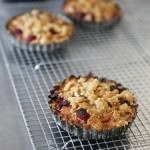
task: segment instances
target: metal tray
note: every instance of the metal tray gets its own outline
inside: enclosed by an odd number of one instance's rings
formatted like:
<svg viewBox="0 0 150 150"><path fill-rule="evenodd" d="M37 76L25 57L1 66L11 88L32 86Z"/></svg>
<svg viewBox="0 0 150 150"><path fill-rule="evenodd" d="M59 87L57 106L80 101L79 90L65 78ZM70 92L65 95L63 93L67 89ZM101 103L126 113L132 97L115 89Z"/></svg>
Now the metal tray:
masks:
<svg viewBox="0 0 150 150"><path fill-rule="evenodd" d="M149 23L149 17L142 17L142 12L144 15L144 9L142 9L141 15L137 14L134 5L136 1L137 7L141 4L138 0L128 1L119 1L124 11L124 16L122 21L112 29L101 31L88 31L83 29L77 28L77 31L73 39L67 49L62 49L52 54L45 52L34 52L21 50L10 45L5 32L4 27L5 23L10 16L35 7L34 8L48 9L54 12L59 12L60 10L61 1L53 0L49 2L39 3L32 3L5 5L5 10L9 9L10 13L3 11L4 16L1 16L1 20L0 27L3 28L0 35L1 39L1 53L4 59L17 99L26 127L34 149L39 150L51 150L55 149L70 150L91 150L102 149L111 150L150 149L150 112L149 108L150 102L150 77L149 42L150 35L147 23ZM131 88L136 94L138 98L139 108L137 118L131 127L128 132L117 138L108 140L83 140L70 135L59 127L52 118L47 102L48 91L54 84L72 74L87 74L88 72L92 72L97 75L105 76L109 78L117 80L121 82L127 87ZM144 4L147 5L148 2Z"/></svg>

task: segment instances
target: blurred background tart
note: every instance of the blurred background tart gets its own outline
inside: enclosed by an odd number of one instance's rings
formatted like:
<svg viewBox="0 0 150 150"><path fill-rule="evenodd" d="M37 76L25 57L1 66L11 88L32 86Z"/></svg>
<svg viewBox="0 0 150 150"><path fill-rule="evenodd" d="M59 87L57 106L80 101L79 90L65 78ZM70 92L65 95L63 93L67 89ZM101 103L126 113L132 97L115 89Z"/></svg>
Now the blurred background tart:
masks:
<svg viewBox="0 0 150 150"><path fill-rule="evenodd" d="M72 18L82 22L98 23L111 22L116 19L117 19L121 18L122 14L121 8L119 6L114 0L65 0L63 4L63 9L65 13L66 14Z"/></svg>
<svg viewBox="0 0 150 150"><path fill-rule="evenodd" d="M8 21L7 25L7 29L10 34L17 39L24 42L31 44L36 44L45 45L55 43L61 43L65 41L69 40L72 35L74 30L74 26L69 21L55 15L46 11L36 10L32 10L29 12L27 12L20 15L14 17Z"/></svg>

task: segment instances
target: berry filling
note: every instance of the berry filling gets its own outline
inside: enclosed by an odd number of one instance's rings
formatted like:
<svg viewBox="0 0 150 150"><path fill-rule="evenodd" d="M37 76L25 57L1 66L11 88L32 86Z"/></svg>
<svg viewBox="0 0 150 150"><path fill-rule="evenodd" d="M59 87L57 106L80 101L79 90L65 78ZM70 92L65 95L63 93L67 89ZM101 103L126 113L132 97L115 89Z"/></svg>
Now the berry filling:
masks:
<svg viewBox="0 0 150 150"><path fill-rule="evenodd" d="M129 105L131 104L128 102L129 101L124 98L119 98L120 105L121 104L127 103Z"/></svg>
<svg viewBox="0 0 150 150"><path fill-rule="evenodd" d="M16 36L21 36L22 34L22 30L20 29L15 29L12 33Z"/></svg>
<svg viewBox="0 0 150 150"><path fill-rule="evenodd" d="M34 35L30 35L29 37L28 35L27 41L30 42L34 41L36 38L36 36Z"/></svg>
<svg viewBox="0 0 150 150"><path fill-rule="evenodd" d="M64 98L59 98L57 94L57 92L56 94L54 90L50 91L51 94L47 97L50 98L49 102L47 103L52 104L54 104L55 108L54 106L54 112L57 116L58 115L60 111L63 106L70 106L70 102L66 100L62 99Z"/></svg>
<svg viewBox="0 0 150 150"><path fill-rule="evenodd" d="M62 103L63 106L69 106L70 104L70 102L66 100L65 99Z"/></svg>
<svg viewBox="0 0 150 150"><path fill-rule="evenodd" d="M103 78L99 78L100 82L106 82L108 80L106 78L102 77Z"/></svg>
<svg viewBox="0 0 150 150"><path fill-rule="evenodd" d="M51 94L54 94L55 92L54 88L53 90L50 91Z"/></svg>
<svg viewBox="0 0 150 150"><path fill-rule="evenodd" d="M85 121L91 116L87 113L86 109L81 108L77 110L76 113L77 118L81 120Z"/></svg>
<svg viewBox="0 0 150 150"><path fill-rule="evenodd" d="M56 91L53 90L49 92L52 93L48 96L49 100L50 98L49 103L53 103L53 101L60 101L60 98L58 98L58 94L54 92Z"/></svg>
<svg viewBox="0 0 150 150"><path fill-rule="evenodd" d="M48 98L53 99L57 99L58 95L55 93L54 93L50 95L49 94Z"/></svg>
<svg viewBox="0 0 150 150"><path fill-rule="evenodd" d="M110 87L110 91L112 91L116 89L120 92L118 93L120 93L125 90L127 90L127 88L123 87L122 84L118 83L119 84L111 85Z"/></svg>
<svg viewBox="0 0 150 150"><path fill-rule="evenodd" d="M55 112L54 112L56 115L59 114L59 113L63 106L67 106L65 107L70 106L70 103L66 100L62 100L62 99L58 101L57 100L56 107Z"/></svg>
<svg viewBox="0 0 150 150"><path fill-rule="evenodd" d="M126 90L128 89L122 86L118 86L117 89L119 90L119 94L120 93L125 90Z"/></svg>
<svg viewBox="0 0 150 150"><path fill-rule="evenodd" d="M77 12L76 11L75 16L77 19L82 21L83 19L84 21L84 17L87 15L83 12Z"/></svg>
<svg viewBox="0 0 150 150"><path fill-rule="evenodd" d="M90 73L85 77L89 78L92 78L94 76L92 72L88 72Z"/></svg>
<svg viewBox="0 0 150 150"><path fill-rule="evenodd" d="M54 29L52 28L48 31L53 34L58 34L58 32Z"/></svg>
<svg viewBox="0 0 150 150"><path fill-rule="evenodd" d="M112 91L116 89L116 86L115 85L111 85L110 87L110 91Z"/></svg>

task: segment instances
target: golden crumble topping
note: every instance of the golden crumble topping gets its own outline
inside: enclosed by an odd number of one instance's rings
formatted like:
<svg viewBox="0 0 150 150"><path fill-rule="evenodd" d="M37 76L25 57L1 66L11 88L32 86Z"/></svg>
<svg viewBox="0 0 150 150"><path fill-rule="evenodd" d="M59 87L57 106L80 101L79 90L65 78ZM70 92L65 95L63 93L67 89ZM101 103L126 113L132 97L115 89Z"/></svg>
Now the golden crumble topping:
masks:
<svg viewBox="0 0 150 150"><path fill-rule="evenodd" d="M21 40L28 42L32 44L44 44L59 43L65 41L69 39L73 33L74 28L72 24L69 22L62 19L61 18L47 12L45 11L33 10L30 12L28 12L21 15L19 15L13 18L8 22L7 26L7 30L14 36L18 39Z"/></svg>
<svg viewBox="0 0 150 150"><path fill-rule="evenodd" d="M117 18L120 18L122 15L121 9L120 8L114 0L65 0L63 7L65 13L81 21L90 22L100 23L101 22L109 22Z"/></svg>
<svg viewBox="0 0 150 150"><path fill-rule="evenodd" d="M132 92L124 87L119 83L113 80L109 80L105 78L98 78L91 75L83 77L82 76L78 77L72 76L53 88L55 89L51 91L50 97L49 104L53 112L57 115L63 120L67 122L72 125L74 125L88 129L94 129L98 131L110 129L124 126L133 121L137 110L136 98Z"/></svg>

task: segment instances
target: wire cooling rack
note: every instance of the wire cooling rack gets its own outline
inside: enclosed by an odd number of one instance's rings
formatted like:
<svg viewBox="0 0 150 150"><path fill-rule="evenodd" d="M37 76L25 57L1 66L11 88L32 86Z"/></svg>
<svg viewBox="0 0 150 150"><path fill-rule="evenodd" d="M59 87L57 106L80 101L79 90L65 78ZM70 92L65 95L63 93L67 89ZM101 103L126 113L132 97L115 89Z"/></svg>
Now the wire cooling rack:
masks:
<svg viewBox="0 0 150 150"><path fill-rule="evenodd" d="M144 23L141 23L141 19L132 12L131 6L125 2L121 2L125 13L123 20L118 25L111 29L104 31L88 31L84 29L77 28L77 32L67 48L59 50L52 54L45 52L33 52L27 51L13 47L9 44L5 31L1 33L2 44L1 45L2 53L18 102L28 132L34 149L39 150L53 150L57 149L68 150L96 150L100 149L109 150L128 150L133 149L142 150L146 150L150 149L150 112L149 108L150 102L150 67L149 54L148 50L149 46L147 40L150 35L148 31L148 26L143 24L148 21L142 20ZM134 91L137 96L139 105L138 114L136 119L130 129L124 134L117 138L106 140L86 140L80 139L69 134L60 128L52 118L48 105L48 91L54 84L72 74L80 75L89 73L90 71L99 76L103 76L120 81L122 83ZM49 9L56 12L56 11L60 10L60 1L51 1L48 3L35 3L34 7L46 8L49 4ZM16 14L19 12L32 8L34 4L24 4L26 5L17 4L20 6L13 5L7 6L12 14ZM7 18L3 16L1 26L3 29L4 23L11 15L6 13ZM143 36L143 35L147 35L145 41Z"/></svg>

